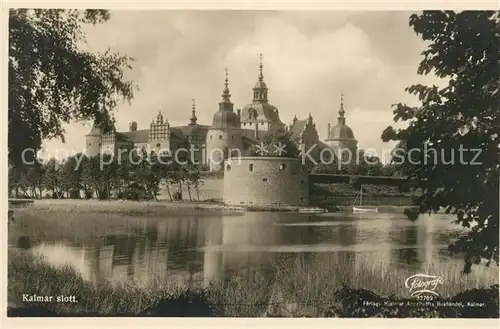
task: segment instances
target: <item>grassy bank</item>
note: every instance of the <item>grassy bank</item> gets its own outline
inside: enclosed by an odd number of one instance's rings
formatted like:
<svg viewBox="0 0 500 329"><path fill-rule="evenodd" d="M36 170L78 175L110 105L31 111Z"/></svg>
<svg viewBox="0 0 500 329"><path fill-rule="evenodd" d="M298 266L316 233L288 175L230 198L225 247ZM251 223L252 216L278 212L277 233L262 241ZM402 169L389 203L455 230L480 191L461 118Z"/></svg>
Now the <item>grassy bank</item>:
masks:
<svg viewBox="0 0 500 329"><path fill-rule="evenodd" d="M360 190L356 190L351 184L345 183L313 183L311 190L311 201L314 205L326 207L329 206L352 206ZM402 192L397 187L382 185L363 185L363 205L384 206L408 206L412 205L412 197L416 195L414 192Z"/></svg>
<svg viewBox="0 0 500 329"><path fill-rule="evenodd" d="M339 295L339 289L344 285L354 288L367 289L381 295L407 296L408 294L403 282L412 272L390 270L373 261L359 262L354 268L350 258L323 255L315 259L300 258L294 264L277 262L269 273L246 271L230 275L222 282L205 284L204 282L174 282L166 278L158 278L150 287L140 288L133 282L125 284L112 284L108 282L85 282L77 271L67 266L55 267L47 264L40 258L25 251L9 250L8 281L8 301L19 306L41 306L58 313L102 315L139 315L153 308L163 301L164 307L163 314L178 312L183 308L192 316L206 316L209 308L219 315L230 316L335 316L334 310L349 297ZM428 269L434 274L443 276L447 283L438 289L440 294L445 297L453 296L466 289L487 287L498 283L498 279L486 276L473 277L460 274L461 267L444 267L436 264ZM77 301L72 303L28 303L21 301L24 293L35 294L41 296L75 296ZM496 306L498 311L498 299Z"/></svg>
<svg viewBox="0 0 500 329"><path fill-rule="evenodd" d="M115 214L129 216L190 216L194 215L199 216L208 216L229 214L231 215L240 212L233 207L226 206L221 202L216 200L198 201L173 201L141 201L105 200L59 199L41 199L28 206L21 207L18 209L28 209L33 212L49 210L58 211L84 213Z"/></svg>

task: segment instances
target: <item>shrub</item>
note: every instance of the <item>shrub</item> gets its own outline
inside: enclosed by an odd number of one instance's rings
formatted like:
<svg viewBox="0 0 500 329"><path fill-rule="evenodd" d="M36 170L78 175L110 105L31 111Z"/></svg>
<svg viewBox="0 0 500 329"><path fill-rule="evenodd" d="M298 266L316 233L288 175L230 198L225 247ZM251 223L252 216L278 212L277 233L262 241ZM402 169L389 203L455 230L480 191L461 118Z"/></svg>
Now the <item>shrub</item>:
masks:
<svg viewBox="0 0 500 329"><path fill-rule="evenodd" d="M404 209L404 213L408 219L412 221L416 221L418 218L420 214L419 209L416 207L408 207Z"/></svg>
<svg viewBox="0 0 500 329"><path fill-rule="evenodd" d="M172 196L173 200L178 201L182 200L183 199L182 194L181 192L175 192Z"/></svg>

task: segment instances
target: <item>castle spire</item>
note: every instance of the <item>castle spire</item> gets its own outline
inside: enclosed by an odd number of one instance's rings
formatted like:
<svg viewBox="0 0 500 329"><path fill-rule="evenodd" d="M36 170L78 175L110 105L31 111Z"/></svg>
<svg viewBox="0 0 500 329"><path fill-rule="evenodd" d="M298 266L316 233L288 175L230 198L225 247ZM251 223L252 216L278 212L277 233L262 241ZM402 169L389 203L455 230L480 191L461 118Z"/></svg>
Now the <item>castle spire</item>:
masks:
<svg viewBox="0 0 500 329"><path fill-rule="evenodd" d="M163 124L163 119L164 119L162 114L160 109L157 116L157 122L155 123L159 124Z"/></svg>
<svg viewBox="0 0 500 329"><path fill-rule="evenodd" d="M258 78L259 82L263 82L264 77L263 76L263 57L262 52L259 56L260 61L259 70L259 74Z"/></svg>
<svg viewBox="0 0 500 329"><path fill-rule="evenodd" d="M263 56L261 53L259 57L260 61L259 68L258 80L255 85L253 89L253 95L254 93L253 101L256 102L266 103L268 102L267 95L268 89L266 84L264 81L263 70L263 66L262 62Z"/></svg>
<svg viewBox="0 0 500 329"><path fill-rule="evenodd" d="M345 113L343 99L344 95L342 92L341 97L340 108L338 112L339 113L338 122L340 124L345 124L345 119L344 115Z"/></svg>
<svg viewBox="0 0 500 329"><path fill-rule="evenodd" d="M228 69L229 68L225 67L225 87L223 91L222 98L222 102L225 103L230 103L230 92L228 86Z"/></svg>
<svg viewBox="0 0 500 329"><path fill-rule="evenodd" d="M197 124L196 109L195 100L193 97L192 102L192 114L190 118L190 125L195 125Z"/></svg>

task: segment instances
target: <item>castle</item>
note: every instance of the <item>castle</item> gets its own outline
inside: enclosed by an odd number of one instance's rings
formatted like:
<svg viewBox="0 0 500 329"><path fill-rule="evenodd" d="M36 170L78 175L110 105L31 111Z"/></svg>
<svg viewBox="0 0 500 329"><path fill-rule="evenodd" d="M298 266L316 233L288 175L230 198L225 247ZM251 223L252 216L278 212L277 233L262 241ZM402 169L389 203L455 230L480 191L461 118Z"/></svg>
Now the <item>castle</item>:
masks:
<svg viewBox="0 0 500 329"><path fill-rule="evenodd" d="M234 111L234 104L231 102L227 69L222 97L214 116L211 125L203 125L198 123L196 115L196 107L193 99L192 113L188 124L183 126L171 126L166 118L159 112L156 119L152 121L148 129L139 130L136 122L131 122L127 132L119 132L114 129L104 134L98 126L94 125L86 138L86 154L91 157L101 153L123 154L133 149L168 150L173 154L178 149L194 150L193 156L195 163L206 167L213 171L220 170L223 161L238 151L243 156L249 155L251 145L259 144L269 133L277 131L288 131L296 145L304 145L306 151L313 145L317 145L310 154L317 160L322 149L329 148L336 152L347 149L353 154L357 155L357 142L351 128L346 125L344 105L342 97L337 124L332 126L328 123L328 136L325 142L320 141L316 127L311 114L305 120L298 120L295 116L292 123L288 126L281 121L278 108L268 102L268 88L264 80L262 58L261 54L259 68L258 79L253 88L253 101Z"/></svg>

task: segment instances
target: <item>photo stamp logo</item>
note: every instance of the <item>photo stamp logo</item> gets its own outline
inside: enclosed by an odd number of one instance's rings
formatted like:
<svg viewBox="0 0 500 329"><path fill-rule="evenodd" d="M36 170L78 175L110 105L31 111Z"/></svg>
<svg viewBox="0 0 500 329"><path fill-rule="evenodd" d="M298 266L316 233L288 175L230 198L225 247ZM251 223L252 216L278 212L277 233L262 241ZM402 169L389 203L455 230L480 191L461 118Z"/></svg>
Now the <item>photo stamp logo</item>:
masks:
<svg viewBox="0 0 500 329"><path fill-rule="evenodd" d="M405 280L405 286L409 292L411 297L417 297L423 295L428 294L436 296L440 296L436 291L438 285L442 285L444 282L442 277L433 275L421 274L416 274L411 276Z"/></svg>

